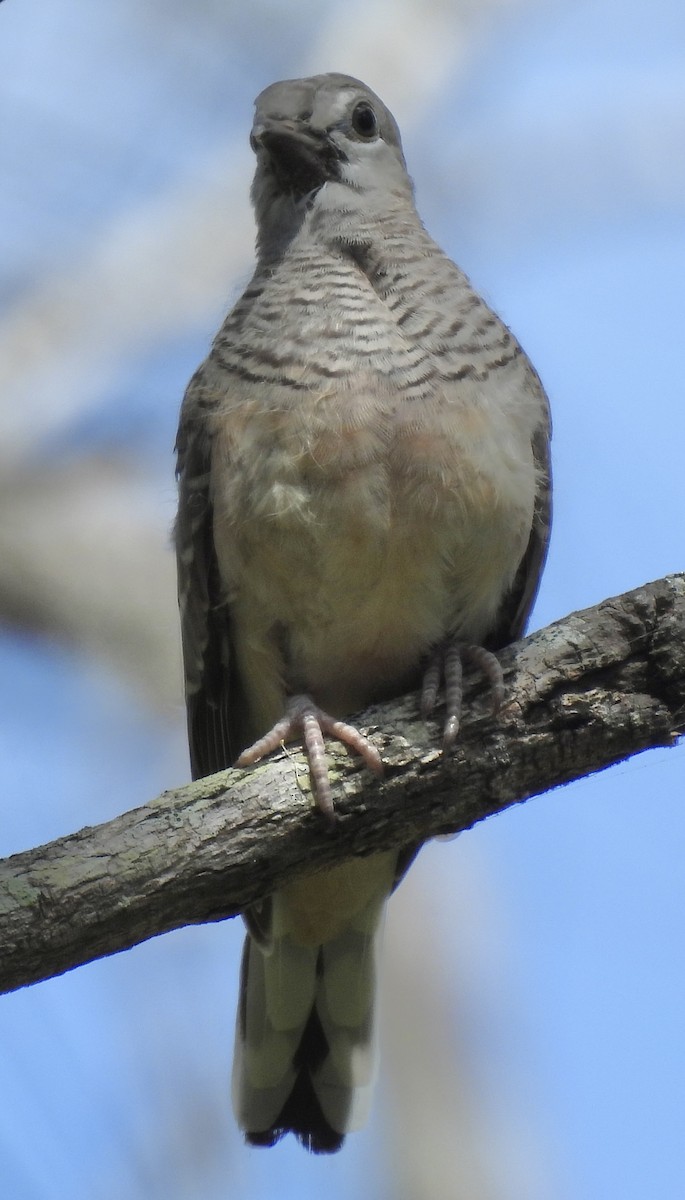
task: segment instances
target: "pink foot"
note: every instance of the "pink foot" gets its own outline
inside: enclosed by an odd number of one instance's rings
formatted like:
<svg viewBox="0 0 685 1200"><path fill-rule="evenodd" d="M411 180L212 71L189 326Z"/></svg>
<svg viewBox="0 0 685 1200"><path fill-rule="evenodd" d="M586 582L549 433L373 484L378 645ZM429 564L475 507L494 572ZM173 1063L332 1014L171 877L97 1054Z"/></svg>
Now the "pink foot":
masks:
<svg viewBox="0 0 685 1200"><path fill-rule="evenodd" d="M308 695L298 695L289 699L285 715L268 733L242 752L235 764L240 767L252 765L281 746L286 741L299 737L303 739L308 761L313 791L319 807L332 822L336 820L326 757L324 734L331 736L349 746L361 756L368 767L377 774L382 774L383 766L380 754L370 741L351 725L332 717L317 706Z"/></svg>
<svg viewBox="0 0 685 1200"><path fill-rule="evenodd" d="M447 752L455 743L459 729L462 706L463 691L462 682L464 661L469 661L484 673L491 686L493 713L498 711L504 699L504 685L502 669L498 659L493 653L480 646L449 642L435 651L424 673L421 697L421 712L427 718L434 709L440 684L444 680L446 714L443 735L443 751Z"/></svg>

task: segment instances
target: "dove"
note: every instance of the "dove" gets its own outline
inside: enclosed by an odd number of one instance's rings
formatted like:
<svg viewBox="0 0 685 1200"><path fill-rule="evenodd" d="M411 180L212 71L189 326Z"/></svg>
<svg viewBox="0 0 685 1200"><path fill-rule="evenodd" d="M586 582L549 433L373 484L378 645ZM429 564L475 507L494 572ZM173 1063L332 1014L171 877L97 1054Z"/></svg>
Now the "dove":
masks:
<svg viewBox="0 0 685 1200"><path fill-rule="evenodd" d="M348 719L369 704L417 688L425 716L444 694L443 745L447 754L458 735L464 664L485 672L496 708L504 693L497 651L522 634L535 597L546 553L550 523L550 411L541 381L514 336L427 233L417 212L396 119L368 86L345 74L326 74L275 83L258 95L251 141L257 163L251 193L257 225L256 269L186 390L177 439L179 494L176 541L191 769L197 779L235 764L247 768L284 743L301 740L307 752L313 794L325 820L335 823L335 805L326 763L326 739L342 740L375 773L383 771L378 749ZM233 1105L249 1144L270 1146L290 1131L311 1152L332 1152L368 1118L377 1064L376 988L381 924L386 902L416 850L393 849L305 875L247 910L233 1070Z"/></svg>

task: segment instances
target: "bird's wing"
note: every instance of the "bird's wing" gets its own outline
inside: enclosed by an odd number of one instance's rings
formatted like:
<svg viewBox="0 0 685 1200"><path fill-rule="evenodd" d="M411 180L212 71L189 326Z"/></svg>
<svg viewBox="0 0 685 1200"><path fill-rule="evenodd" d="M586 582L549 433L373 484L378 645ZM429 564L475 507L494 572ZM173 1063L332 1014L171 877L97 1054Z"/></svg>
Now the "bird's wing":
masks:
<svg viewBox="0 0 685 1200"><path fill-rule="evenodd" d="M210 485L210 439L206 419L199 398L194 396L197 377L190 384L183 406L176 447L179 503L175 532L190 758L193 778L199 778L230 767L241 750L237 716L241 709L240 683L232 659L230 640L229 612L221 581L214 543L213 512Z"/></svg>
<svg viewBox="0 0 685 1200"><path fill-rule="evenodd" d="M495 651L522 637L536 597L548 549L552 515L551 461L550 456L551 423L548 400L542 387L533 371L536 384L539 389L542 419L532 439L532 448L538 479L533 518L528 544L517 571L514 582L501 607L496 624L487 639L486 645Z"/></svg>

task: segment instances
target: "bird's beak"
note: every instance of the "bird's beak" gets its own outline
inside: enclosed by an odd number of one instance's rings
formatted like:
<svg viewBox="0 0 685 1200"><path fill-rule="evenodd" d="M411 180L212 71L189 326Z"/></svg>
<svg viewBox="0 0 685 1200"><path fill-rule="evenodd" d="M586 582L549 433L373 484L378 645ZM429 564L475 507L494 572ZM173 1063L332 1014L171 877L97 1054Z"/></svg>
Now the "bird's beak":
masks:
<svg viewBox="0 0 685 1200"><path fill-rule="evenodd" d="M266 118L258 118L253 127L250 142L258 157L263 150L268 157L269 165L283 189L299 195L304 195L321 186L328 180L336 176L335 165L339 160L339 154L329 138L322 132L315 131L301 122L283 118Z"/></svg>

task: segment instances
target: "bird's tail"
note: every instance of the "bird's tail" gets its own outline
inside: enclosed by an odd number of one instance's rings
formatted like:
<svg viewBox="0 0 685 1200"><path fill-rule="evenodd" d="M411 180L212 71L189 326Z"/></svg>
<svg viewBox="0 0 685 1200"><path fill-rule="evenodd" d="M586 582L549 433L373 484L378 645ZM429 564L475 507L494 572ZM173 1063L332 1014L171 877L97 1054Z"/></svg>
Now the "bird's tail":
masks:
<svg viewBox="0 0 685 1200"><path fill-rule="evenodd" d="M332 1152L340 1148L345 1134L364 1125L370 1105L377 1062L374 1010L382 902L378 900L364 912L364 920L351 924L320 946L302 946L289 933L277 937L265 947L248 935L244 946L233 1071L233 1101L236 1117L250 1144L270 1146L290 1131L312 1152Z"/></svg>

